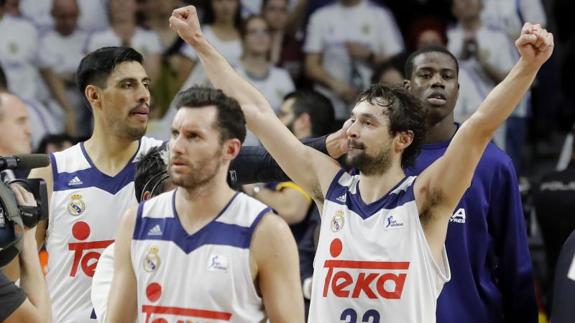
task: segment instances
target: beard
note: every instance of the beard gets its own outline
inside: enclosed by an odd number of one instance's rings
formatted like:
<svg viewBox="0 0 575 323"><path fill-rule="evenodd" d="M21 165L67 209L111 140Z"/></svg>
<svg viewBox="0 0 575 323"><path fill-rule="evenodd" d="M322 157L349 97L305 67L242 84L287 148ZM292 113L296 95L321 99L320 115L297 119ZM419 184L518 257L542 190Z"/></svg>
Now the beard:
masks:
<svg viewBox="0 0 575 323"><path fill-rule="evenodd" d="M221 162L220 160L222 153L219 148L213 155L197 162L193 164L188 164L190 169L188 173L184 175L176 174L170 166L169 172L172 183L188 190L195 190L203 186L212 181L217 174L221 166Z"/></svg>
<svg viewBox="0 0 575 323"><path fill-rule="evenodd" d="M365 151L365 147L362 143L358 143L354 141L350 141L349 145L354 148L363 149L354 155L347 153L345 161L348 167L354 168L358 170L363 174L368 176L375 175L380 175L386 172L391 167L391 149L389 145L387 145L375 156L368 155Z"/></svg>

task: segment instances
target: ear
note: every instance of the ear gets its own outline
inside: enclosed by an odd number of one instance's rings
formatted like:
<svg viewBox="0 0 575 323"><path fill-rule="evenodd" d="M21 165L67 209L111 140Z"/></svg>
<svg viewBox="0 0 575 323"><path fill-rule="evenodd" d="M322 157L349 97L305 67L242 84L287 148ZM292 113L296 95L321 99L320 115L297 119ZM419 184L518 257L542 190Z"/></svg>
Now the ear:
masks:
<svg viewBox="0 0 575 323"><path fill-rule="evenodd" d="M411 83L410 80L406 79L404 79L403 84L403 86L405 90L410 91L411 87Z"/></svg>
<svg viewBox="0 0 575 323"><path fill-rule="evenodd" d="M152 197L152 193L148 191L145 191L142 196L142 200L144 201L148 200Z"/></svg>
<svg viewBox="0 0 575 323"><path fill-rule="evenodd" d="M229 139L224 142L223 149L224 149L223 154L224 159L232 161L239 153L241 147L241 143L239 139L233 138L235 139Z"/></svg>
<svg viewBox="0 0 575 323"><path fill-rule="evenodd" d="M87 85L84 91L84 94L91 106L92 107L98 106L100 104L101 98L101 93L100 88L94 85Z"/></svg>
<svg viewBox="0 0 575 323"><path fill-rule="evenodd" d="M414 133L410 130L406 130L408 131L403 131L398 133L395 138L395 147L396 151L403 151L408 147L410 146L413 141L414 137Z"/></svg>

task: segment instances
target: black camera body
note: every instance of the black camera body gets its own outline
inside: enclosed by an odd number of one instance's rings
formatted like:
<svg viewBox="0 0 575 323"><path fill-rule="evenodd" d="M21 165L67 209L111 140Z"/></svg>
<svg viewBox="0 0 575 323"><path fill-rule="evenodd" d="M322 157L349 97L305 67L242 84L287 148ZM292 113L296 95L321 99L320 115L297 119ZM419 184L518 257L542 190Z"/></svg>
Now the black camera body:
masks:
<svg viewBox="0 0 575 323"><path fill-rule="evenodd" d="M21 241L25 227L32 228L40 221L48 218L48 204L47 189L45 181L41 179L12 179L7 175L5 180L0 181L0 267L4 266L17 256L21 248ZM9 169L22 169L27 170L33 168L43 167L49 165L49 158L45 155L26 155L10 157L0 157L0 172ZM36 207L19 206L15 195L8 185L14 183L20 185L33 194L37 203Z"/></svg>

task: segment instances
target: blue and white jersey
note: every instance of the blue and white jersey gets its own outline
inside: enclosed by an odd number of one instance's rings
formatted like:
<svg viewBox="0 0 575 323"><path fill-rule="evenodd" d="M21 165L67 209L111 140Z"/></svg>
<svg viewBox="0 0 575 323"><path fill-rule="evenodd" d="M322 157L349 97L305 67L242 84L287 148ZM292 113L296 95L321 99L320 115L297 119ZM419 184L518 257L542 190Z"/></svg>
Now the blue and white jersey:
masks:
<svg viewBox="0 0 575 323"><path fill-rule="evenodd" d="M416 323L435 322L436 301L445 282L450 279L448 260L444 248L442 263L435 263L421 225L412 187L416 177L406 177L382 198L370 204L366 204L362 201L359 190L359 175L352 176L342 170L334 178L326 195L323 208L320 238L315 260L309 323L338 322L369 322L373 323L388 322Z"/></svg>
<svg viewBox="0 0 575 323"><path fill-rule="evenodd" d="M272 211L269 207L242 193L237 193L215 219L193 234L189 234L184 230L176 210L175 203L175 189L143 203L139 206L131 248L132 265L137 278L138 322L183 322L206 323L225 322L246 323L263 322L266 318L262 301L255 288L250 267L250 246L253 232L263 216Z"/></svg>
<svg viewBox="0 0 575 323"><path fill-rule="evenodd" d="M125 168L113 177L104 174L97 169L86 152L83 142L65 150L50 155L53 174L53 191L50 202L50 215L46 238L46 246L49 256L48 265L47 282L52 302L53 322L68 323L96 322L90 319L92 311L90 292L92 277L101 253L115 238L117 228L121 218L128 208L137 206L134 190L135 162L153 147L161 145L161 141L145 137L140 140L140 145L135 155Z"/></svg>

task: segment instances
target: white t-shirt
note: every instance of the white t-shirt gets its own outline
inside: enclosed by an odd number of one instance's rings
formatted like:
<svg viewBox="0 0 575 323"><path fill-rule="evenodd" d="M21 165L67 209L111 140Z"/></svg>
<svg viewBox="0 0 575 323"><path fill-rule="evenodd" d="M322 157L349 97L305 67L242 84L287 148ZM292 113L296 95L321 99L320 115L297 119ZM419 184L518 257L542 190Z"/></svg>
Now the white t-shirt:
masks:
<svg viewBox="0 0 575 323"><path fill-rule="evenodd" d="M239 74L243 76L260 92L262 93L273 109L276 114L280 111L284 96L295 90L294 84L289 74L285 69L273 66L270 67L266 76L262 78L258 78L248 73L240 63L236 68Z"/></svg>
<svg viewBox="0 0 575 323"><path fill-rule="evenodd" d="M481 14L482 21L488 26L494 27L504 31L513 39L519 36L522 26L525 22L536 23L546 25L547 20L544 9L540 0L483 0L484 8Z"/></svg>
<svg viewBox="0 0 575 323"><path fill-rule="evenodd" d="M91 32L105 29L109 27L107 11L107 0L76 0L80 10L80 15L78 18L78 28L87 32ZM23 16L33 21L34 23L40 31L46 31L53 28L54 22L51 13L53 0L20 0L20 6L19 8Z"/></svg>
<svg viewBox="0 0 575 323"><path fill-rule="evenodd" d="M81 60L85 55L84 51L88 38L88 33L78 30L77 30L72 34L65 37L54 30L50 30L41 37L40 44L40 50L43 55L50 55L55 64L52 70L58 74L75 73Z"/></svg>
<svg viewBox="0 0 575 323"><path fill-rule="evenodd" d="M501 30L483 26L477 32L476 39L479 53L486 56L488 64L495 69L507 73L510 71L519 57L512 40ZM494 88L496 84L487 74L479 62L475 59L471 59L468 64L468 70L470 75L476 79L476 81L482 83L487 90L485 96ZM460 25L456 25L448 30L448 48L456 57L460 57L463 51L464 39L464 32ZM529 93L522 100L518 107L513 111L513 116L520 117L525 117L528 112Z"/></svg>
<svg viewBox="0 0 575 323"><path fill-rule="evenodd" d="M38 83L41 79L37 68L46 68L54 65L46 55L41 55L39 51L39 37L35 26L27 20L8 15L4 15L0 20L0 62L6 75L10 91L15 94L24 99L33 99L45 101L47 97L41 97L37 81Z"/></svg>
<svg viewBox="0 0 575 323"><path fill-rule="evenodd" d="M261 15L262 0L241 0L242 8L242 16L247 17L251 15ZM288 0L288 6L291 10L297 4L297 0Z"/></svg>
<svg viewBox="0 0 575 323"><path fill-rule="evenodd" d="M137 27L135 32L130 42L130 46L143 55L150 54L160 54L162 51L162 45L158 35L154 32ZM111 46L121 46L121 40L114 32L111 28L100 32L93 33L88 39L86 51L91 52L102 47Z"/></svg>
<svg viewBox="0 0 575 323"><path fill-rule="evenodd" d="M46 105L36 100L25 99L23 102L25 103L28 111L31 134L32 144L33 149L38 148L39 144L43 137L49 134L58 134L64 132L64 127L65 113L59 106L51 104Z"/></svg>
<svg viewBox="0 0 575 323"><path fill-rule="evenodd" d="M344 43L352 41L361 43L368 46L372 52L389 56L397 54L404 50L403 41L393 16L387 9L364 0L356 6L346 7L338 2L319 9L311 16L307 31L307 36L304 48L305 53L322 53L322 66L333 78L351 84L352 67L352 61ZM327 95L333 101L337 120L349 117L349 110L344 102L333 93L322 86L318 86L318 90ZM359 62L358 69L365 87L369 86L373 69Z"/></svg>

